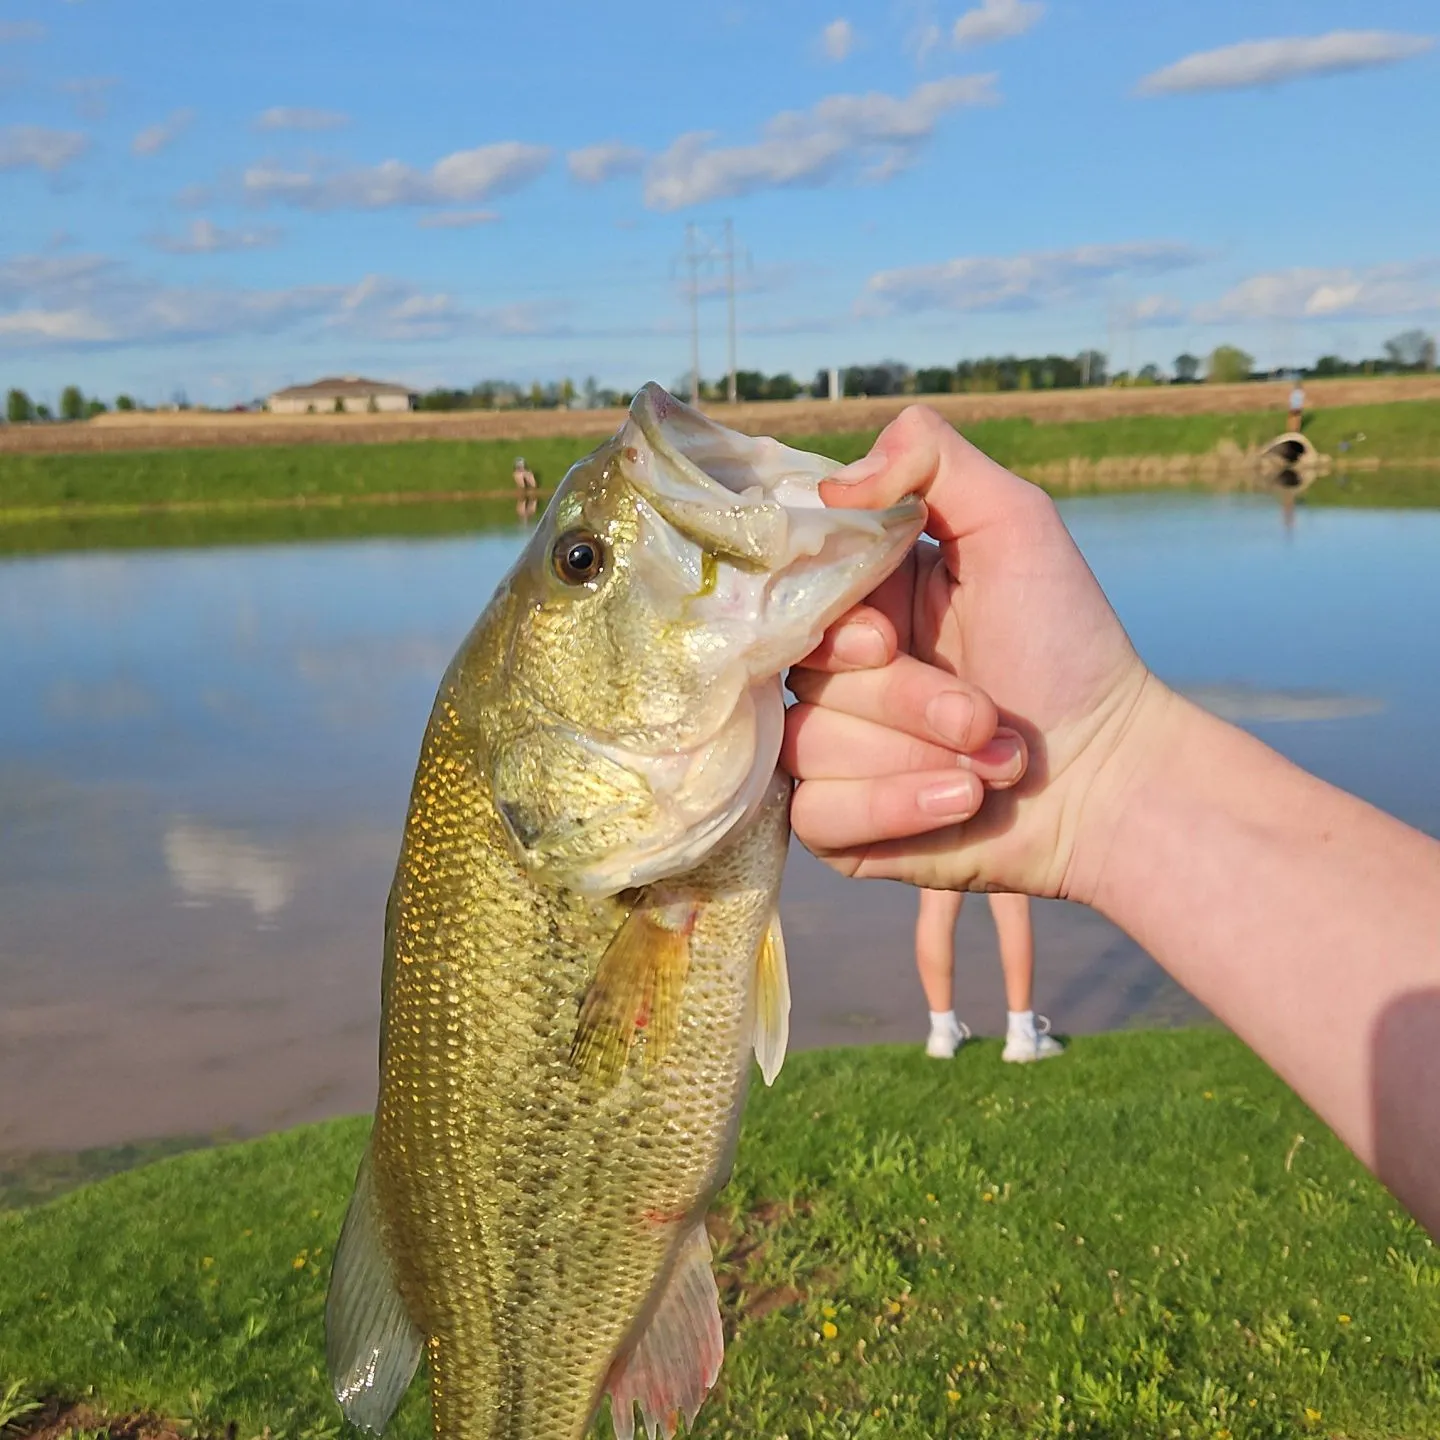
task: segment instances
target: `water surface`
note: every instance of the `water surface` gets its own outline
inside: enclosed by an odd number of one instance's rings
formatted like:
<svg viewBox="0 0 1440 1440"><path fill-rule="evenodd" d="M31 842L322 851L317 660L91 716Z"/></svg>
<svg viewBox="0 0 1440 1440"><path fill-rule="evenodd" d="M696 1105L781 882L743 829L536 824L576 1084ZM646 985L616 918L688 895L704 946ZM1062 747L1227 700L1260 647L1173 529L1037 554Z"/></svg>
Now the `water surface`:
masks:
<svg viewBox="0 0 1440 1440"><path fill-rule="evenodd" d="M370 1106L374 1085L381 919L417 749L439 675L526 534L518 525L488 534L445 538L67 555L0 562L0 915L0 1149L66 1148L225 1128L247 1134ZM1157 670L1313 769L1434 833L1440 832L1440 770L1433 739L1440 698L1434 623L1440 614L1440 512L1296 509L1286 518L1270 498L1154 495L1071 501L1066 517L1142 652ZM783 892L798 1045L920 1039L925 1009L910 957L913 896L895 884L845 884L797 849ZM1126 936L1077 906L1037 906L1037 1003L1063 1032L1189 1019L1201 1013ZM962 920L958 1009L979 1033L1000 1028L1004 1004L986 904L972 899Z"/></svg>

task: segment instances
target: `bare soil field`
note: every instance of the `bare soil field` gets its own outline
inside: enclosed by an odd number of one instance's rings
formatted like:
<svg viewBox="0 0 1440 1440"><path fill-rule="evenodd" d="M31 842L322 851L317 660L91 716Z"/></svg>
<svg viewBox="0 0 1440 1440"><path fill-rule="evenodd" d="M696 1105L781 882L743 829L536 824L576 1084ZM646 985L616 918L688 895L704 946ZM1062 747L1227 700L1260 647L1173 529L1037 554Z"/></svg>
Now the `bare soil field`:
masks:
<svg viewBox="0 0 1440 1440"><path fill-rule="evenodd" d="M515 410L381 415L282 416L220 413L106 414L87 422L0 426L0 453L109 451L261 445L366 444L429 439L490 439L604 435L618 427L624 412L617 410ZM1225 385L1196 385L919 396L959 428L981 420L1025 416L1037 422L1097 421L1129 416L1222 413L1286 409L1290 386L1277 381ZM715 419L748 433L806 435L874 430L890 421L914 396L706 406ZM1306 381L1307 411L1345 405L1440 399L1439 373L1398 377Z"/></svg>

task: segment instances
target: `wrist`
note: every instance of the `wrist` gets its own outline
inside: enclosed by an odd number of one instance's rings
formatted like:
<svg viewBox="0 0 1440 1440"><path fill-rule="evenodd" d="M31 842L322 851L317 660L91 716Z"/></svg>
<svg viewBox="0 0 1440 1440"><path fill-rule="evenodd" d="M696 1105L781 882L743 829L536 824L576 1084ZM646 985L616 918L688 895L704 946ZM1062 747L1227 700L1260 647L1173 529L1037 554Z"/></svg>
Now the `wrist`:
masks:
<svg viewBox="0 0 1440 1440"><path fill-rule="evenodd" d="M1146 670L1134 694L1116 712L1103 733L1092 741L1101 754L1075 812L1074 836L1059 889L1061 897L1107 912L1108 882L1127 837L1126 817L1161 790L1166 776L1185 763L1184 757L1193 740L1194 721L1207 717Z"/></svg>

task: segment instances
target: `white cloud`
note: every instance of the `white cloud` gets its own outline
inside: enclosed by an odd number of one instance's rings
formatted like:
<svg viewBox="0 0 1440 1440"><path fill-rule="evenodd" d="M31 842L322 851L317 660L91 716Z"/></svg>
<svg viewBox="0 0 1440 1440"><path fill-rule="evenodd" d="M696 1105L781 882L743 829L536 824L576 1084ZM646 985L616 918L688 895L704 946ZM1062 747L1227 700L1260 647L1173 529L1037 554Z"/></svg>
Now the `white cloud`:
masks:
<svg viewBox="0 0 1440 1440"><path fill-rule="evenodd" d="M1142 297L1124 307L1124 319L1129 323L1141 326L1166 326L1180 323L1186 316L1186 309L1179 301L1167 296L1155 294Z"/></svg>
<svg viewBox="0 0 1440 1440"><path fill-rule="evenodd" d="M831 95L806 111L782 112L766 123L761 141L737 147L712 148L713 133L696 131L682 136L652 162L646 174L645 201L650 208L665 211L769 188L822 185L860 166L866 179L883 180L911 163L946 112L962 107L997 103L993 75L954 76L922 84L904 98L877 93Z"/></svg>
<svg viewBox="0 0 1440 1440"><path fill-rule="evenodd" d="M393 159L374 166L333 172L288 171L268 165L251 166L244 174L244 189L255 201L287 203L309 210L368 209L481 202L495 195L515 190L537 176L550 163L550 148L510 141L454 152L425 171Z"/></svg>
<svg viewBox="0 0 1440 1440"><path fill-rule="evenodd" d="M137 155L153 155L166 148L190 127L195 117L193 109L185 108L173 112L166 120L140 131L133 139L131 149Z"/></svg>
<svg viewBox="0 0 1440 1440"><path fill-rule="evenodd" d="M159 235L152 241L157 247L170 253L181 254L215 253L266 248L277 244L282 232L274 227L259 227L252 229L229 229L218 226L205 218L197 218L182 235Z"/></svg>
<svg viewBox="0 0 1440 1440"><path fill-rule="evenodd" d="M33 21L0 21L0 44L16 43L28 41L37 41L43 39L47 31L43 24Z"/></svg>
<svg viewBox="0 0 1440 1440"><path fill-rule="evenodd" d="M1275 84L1301 77L1383 66L1424 53L1434 46L1433 37L1381 31L1337 31L1318 36L1250 41L1192 54L1141 79L1138 93L1150 95L1241 88Z"/></svg>
<svg viewBox="0 0 1440 1440"><path fill-rule="evenodd" d="M821 53L829 60L837 63L842 62L848 57L854 48L855 38L854 28L849 20L844 18L837 18L824 26L820 38Z"/></svg>
<svg viewBox="0 0 1440 1440"><path fill-rule="evenodd" d="M968 311L1030 309L1063 300L1085 287L1121 274L1150 275L1169 272L1198 263L1204 256L1195 248L1175 242L1127 242L1000 257L960 257L947 262L882 271L870 277L856 310L871 315L941 309Z"/></svg>
<svg viewBox="0 0 1440 1440"><path fill-rule="evenodd" d="M321 131L342 128L350 124L350 116L343 112L315 108L276 106L262 111L254 121L254 128L264 131Z"/></svg>
<svg viewBox="0 0 1440 1440"><path fill-rule="evenodd" d="M952 32L952 43L960 48L988 43L1021 35L1035 26L1043 16L1045 7L1041 0L983 0L979 6L962 14L955 22Z"/></svg>
<svg viewBox="0 0 1440 1440"><path fill-rule="evenodd" d="M114 77L86 77L63 81L60 88L73 97L77 111L82 118L93 121L103 119L108 112L110 91L120 82Z"/></svg>
<svg viewBox="0 0 1440 1440"><path fill-rule="evenodd" d="M121 263L101 255L30 255L0 261L0 348L74 348L179 342L247 334L273 334L301 329L373 341L434 341L461 335L500 337L569 334L562 322L565 306L552 302L472 309L443 292L429 292L402 280L372 274L353 284L301 286L275 290L170 285L133 272Z"/></svg>
<svg viewBox="0 0 1440 1440"><path fill-rule="evenodd" d="M36 125L12 125L0 128L0 171L30 167L52 173L57 172L80 156L88 146L88 137L79 132L58 130Z"/></svg>
<svg viewBox="0 0 1440 1440"><path fill-rule="evenodd" d="M1274 319L1290 320L1385 317L1440 313L1440 260L1424 260L1358 268L1299 268L1259 274L1242 281L1215 301L1196 306L1193 318L1202 323Z"/></svg>
<svg viewBox="0 0 1440 1440"><path fill-rule="evenodd" d="M421 229L462 229L498 222L501 217L498 211L482 210L451 211L441 212L421 217L417 223Z"/></svg>
<svg viewBox="0 0 1440 1440"><path fill-rule="evenodd" d="M583 184L599 184L616 176L638 171L644 164L646 153L643 149L618 142L604 142L569 152L567 156L567 167L572 178Z"/></svg>

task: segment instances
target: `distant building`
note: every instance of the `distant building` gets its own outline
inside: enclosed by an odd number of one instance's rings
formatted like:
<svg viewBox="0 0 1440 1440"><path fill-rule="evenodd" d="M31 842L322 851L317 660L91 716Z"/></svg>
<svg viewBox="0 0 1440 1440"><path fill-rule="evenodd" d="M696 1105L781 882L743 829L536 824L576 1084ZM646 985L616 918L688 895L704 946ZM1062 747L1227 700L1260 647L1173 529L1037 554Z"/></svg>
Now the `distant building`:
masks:
<svg viewBox="0 0 1440 1440"><path fill-rule="evenodd" d="M338 405L347 413L395 412L414 409L418 394L404 386L352 376L322 379L308 385L292 386L272 394L268 401L268 410L274 414L334 413Z"/></svg>

